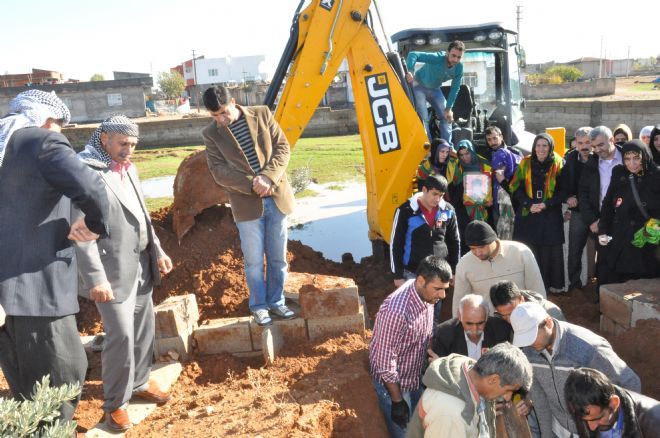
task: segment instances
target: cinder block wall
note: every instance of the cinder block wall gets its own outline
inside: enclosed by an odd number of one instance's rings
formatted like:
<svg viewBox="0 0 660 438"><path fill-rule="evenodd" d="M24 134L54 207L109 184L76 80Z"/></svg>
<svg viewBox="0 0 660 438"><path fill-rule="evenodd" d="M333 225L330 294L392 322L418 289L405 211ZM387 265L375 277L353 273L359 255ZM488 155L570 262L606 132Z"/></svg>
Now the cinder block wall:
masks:
<svg viewBox="0 0 660 438"><path fill-rule="evenodd" d="M660 100L592 101L575 101L545 100L543 101L527 101L524 111L525 117L525 124L528 131L535 133L541 132L547 127L565 127L569 136L578 128L582 126L593 126L604 125L613 128L620 123L624 123L631 127L635 139L643 127L649 125L655 125L660 123Z"/></svg>

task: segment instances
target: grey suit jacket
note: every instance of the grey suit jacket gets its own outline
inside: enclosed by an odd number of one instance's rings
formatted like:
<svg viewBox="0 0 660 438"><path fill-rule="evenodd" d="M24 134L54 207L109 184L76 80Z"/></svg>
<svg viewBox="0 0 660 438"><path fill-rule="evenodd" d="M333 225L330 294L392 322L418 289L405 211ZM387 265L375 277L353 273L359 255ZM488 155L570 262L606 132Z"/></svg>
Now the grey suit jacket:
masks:
<svg viewBox="0 0 660 438"><path fill-rule="evenodd" d="M164 254L153 228L144 200L139 180L134 166L130 166L127 176L139 195L141 210L131 209L131 203L125 198L125 190L110 169L90 166L104 181L109 203L109 236L95 241L75 244L80 280L79 295L89 298L90 288L109 281L115 298L112 302L122 302L128 298L135 283L139 264L139 228L138 215L143 215L147 222L148 243L147 250L150 254L150 263L153 285L160 284L160 275L158 267L158 259Z"/></svg>
<svg viewBox="0 0 660 438"><path fill-rule="evenodd" d="M74 249L67 237L70 230L72 202L86 214L85 222L90 229L99 234L104 234L107 220L108 200L100 178L79 160L64 135L39 128L25 128L15 131L7 145L3 164L0 168L0 304L9 316L33 316L58 317L78 313L76 260Z"/></svg>

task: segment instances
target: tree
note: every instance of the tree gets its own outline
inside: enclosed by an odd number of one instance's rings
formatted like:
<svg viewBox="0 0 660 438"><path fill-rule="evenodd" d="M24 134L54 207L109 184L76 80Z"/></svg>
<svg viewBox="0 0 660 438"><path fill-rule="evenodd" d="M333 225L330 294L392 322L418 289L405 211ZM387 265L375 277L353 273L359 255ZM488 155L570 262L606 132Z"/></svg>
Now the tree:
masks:
<svg viewBox="0 0 660 438"><path fill-rule="evenodd" d="M50 387L50 378L47 374L40 382L36 382L33 390L32 399L19 401L0 398L0 437L8 436L20 438L37 437L68 438L72 436L76 428L76 422L63 422L56 418L60 415L59 408L63 402L77 397L80 392L79 384L66 384L60 387Z"/></svg>
<svg viewBox="0 0 660 438"><path fill-rule="evenodd" d="M101 81L105 80L103 75L98 73L96 73L91 76L90 81Z"/></svg>
<svg viewBox="0 0 660 438"><path fill-rule="evenodd" d="M173 99L181 96L181 95L185 89L185 83L184 79L182 75L176 71L170 72L164 72L160 73L158 81L158 85L163 92L168 98Z"/></svg>
<svg viewBox="0 0 660 438"><path fill-rule="evenodd" d="M557 65L552 67L545 71L545 75L552 76L557 75L561 78L563 82L574 82L585 74L577 68L568 66Z"/></svg>

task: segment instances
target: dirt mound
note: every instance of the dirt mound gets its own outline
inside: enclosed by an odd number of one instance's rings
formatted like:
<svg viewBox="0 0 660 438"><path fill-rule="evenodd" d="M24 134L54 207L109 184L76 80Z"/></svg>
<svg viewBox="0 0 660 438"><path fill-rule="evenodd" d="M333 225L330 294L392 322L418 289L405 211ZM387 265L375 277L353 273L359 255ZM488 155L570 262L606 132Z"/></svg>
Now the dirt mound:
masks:
<svg viewBox="0 0 660 438"><path fill-rule="evenodd" d="M317 343L308 342L291 347L268 368L257 368L255 361L223 355L199 358L187 365L173 392L173 400L143 423L131 430L126 436L154 437L166 436L200 436L200 430L208 437L232 436L295 437L309 436L326 437L336 436L347 437L387 436L387 432L369 379L367 342L359 335L347 335Z"/></svg>
<svg viewBox="0 0 660 438"><path fill-rule="evenodd" d="M660 361L660 352L658 349L658 339L660 339L660 320L644 320L638 321L636 327L616 336L608 338L617 354L637 373L641 380L643 393L657 400L660 400L660 382L655 374L657 371L657 366Z"/></svg>
<svg viewBox="0 0 660 438"><path fill-rule="evenodd" d="M170 296L195 293L200 312L200 323L208 319L249 314L248 301L249 295L243 272L243 260L238 233L229 208L224 206L217 206L206 210L196 218L196 223L180 244L173 230L171 210L167 207L152 215L154 226L165 252L172 258L174 269L154 291L154 303L158 304ZM357 283L360 294L366 296L369 315L374 316L382 299L394 290L392 278L385 267L368 258L359 264L352 262L338 263L324 259L321 253L297 241L289 241L287 258L290 264L290 271L330 275L351 278ZM88 335L102 330L98 313L93 303L81 299L81 311L78 318L80 331Z"/></svg>

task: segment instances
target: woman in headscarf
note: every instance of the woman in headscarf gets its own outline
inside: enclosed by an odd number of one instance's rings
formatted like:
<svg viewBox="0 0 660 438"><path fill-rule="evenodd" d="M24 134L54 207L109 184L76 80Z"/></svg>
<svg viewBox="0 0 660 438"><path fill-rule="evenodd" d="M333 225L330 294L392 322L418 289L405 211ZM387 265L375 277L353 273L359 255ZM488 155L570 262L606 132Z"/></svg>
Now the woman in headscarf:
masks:
<svg viewBox="0 0 660 438"><path fill-rule="evenodd" d="M543 133L536 136L533 143L531 155L524 158L516 170L509 186L517 207L513 238L528 245L534 254L540 269L545 286L551 293L563 293L565 285L563 249L564 235L562 204L564 195L561 190L559 177L563 166L563 158L554 151L554 140L550 135Z"/></svg>
<svg viewBox="0 0 660 438"><path fill-rule="evenodd" d="M632 130L628 125L624 124L619 124L614 128L613 132L613 136L615 144L621 145L624 143L633 139Z"/></svg>
<svg viewBox="0 0 660 438"><path fill-rule="evenodd" d="M454 151L452 146L445 139L435 138L432 142L429 154L420 164L418 170L417 176L421 188L421 182L432 175L440 175L448 179L448 172L452 172L456 164L456 159L451 156Z"/></svg>
<svg viewBox="0 0 660 438"><path fill-rule="evenodd" d="M465 227L473 220L479 220L488 221L490 217L490 208L492 204L491 175L492 168L488 160L478 155L470 140L462 140L458 143L457 150L458 159L455 166L449 166L447 178L450 183L449 190L450 201L455 208L459 227L459 233L461 237L461 255L470 250L463 241ZM486 175L487 182L482 182L477 175ZM469 178L474 187L467 187ZM478 192L482 192L483 196L478 196Z"/></svg>
<svg viewBox="0 0 660 438"><path fill-rule="evenodd" d="M624 144L622 148L623 164L613 168L611 182L602 204L599 226L599 244L608 246L607 261L611 271L607 282L616 283L637 278L653 278L660 274L660 268L657 256L660 233L658 221L660 217L660 169L651 159L646 145L640 140L634 140Z"/></svg>
<svg viewBox="0 0 660 438"><path fill-rule="evenodd" d="M653 128L650 135L649 146L651 152L653 161L656 165L660 166L660 123Z"/></svg>

